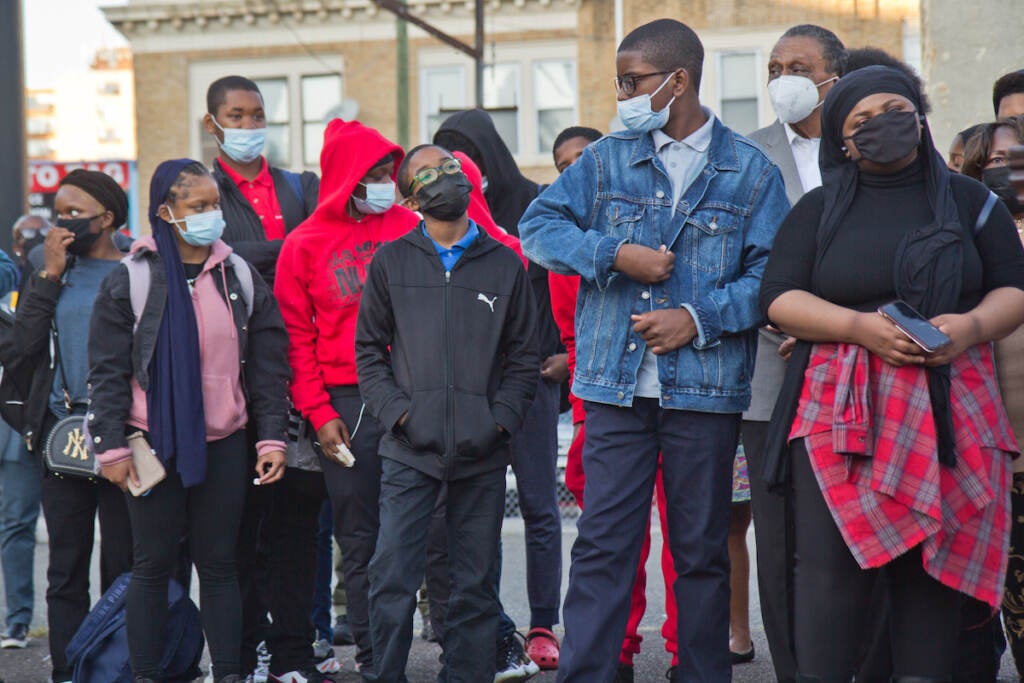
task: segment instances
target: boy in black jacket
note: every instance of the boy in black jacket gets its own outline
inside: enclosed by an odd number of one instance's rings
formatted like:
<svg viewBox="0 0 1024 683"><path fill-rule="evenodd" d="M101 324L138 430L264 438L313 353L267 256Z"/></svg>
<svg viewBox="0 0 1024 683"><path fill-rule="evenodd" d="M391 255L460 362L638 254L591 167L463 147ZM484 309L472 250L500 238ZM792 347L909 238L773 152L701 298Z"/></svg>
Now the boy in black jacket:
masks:
<svg viewBox="0 0 1024 683"><path fill-rule="evenodd" d="M428 528L439 491L447 487L447 520L452 588L444 640L445 670L438 679L474 683L493 679L499 608L493 594L504 500L505 470L510 461L509 438L519 427L534 395L539 362L534 343L535 307L527 276L517 255L481 231L466 215L471 185L448 150L430 144L412 149L399 168L398 183L408 208L422 212L425 221L403 238L380 247L371 264L361 301L356 334L356 358L360 389L371 413L387 431L380 444L383 467L380 501L380 532L370 568L370 614L376 682L402 682L411 639L415 594L423 576Z"/></svg>

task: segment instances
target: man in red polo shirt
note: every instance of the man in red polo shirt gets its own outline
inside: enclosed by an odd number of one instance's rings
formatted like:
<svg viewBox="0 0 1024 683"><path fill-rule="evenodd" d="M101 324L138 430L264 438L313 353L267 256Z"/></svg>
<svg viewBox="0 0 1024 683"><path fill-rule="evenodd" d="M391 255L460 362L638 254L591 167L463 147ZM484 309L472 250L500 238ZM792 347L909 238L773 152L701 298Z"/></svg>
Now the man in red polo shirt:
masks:
<svg viewBox="0 0 1024 683"><path fill-rule="evenodd" d="M262 154L266 137L266 122L262 95L254 82L241 76L226 76L209 85L207 96L208 111L203 120L204 129L216 139L220 151L213 165L213 174L219 185L223 215L226 223L223 238L237 253L255 266L271 286L278 254L285 235L308 217L316 209L320 179L312 172L294 173L271 166Z"/></svg>
<svg viewBox="0 0 1024 683"><path fill-rule="evenodd" d="M326 495L322 472L300 468L303 449L312 453L308 439L289 443L288 468L280 484L249 489L238 549L239 582L243 600L242 666L249 672L257 668L257 644L266 641L275 671L290 671L287 681L319 680L319 674L306 664L314 660L312 612L320 514ZM255 82L240 76L227 76L212 83L207 90L208 113L203 118L204 129L215 138L220 151L213 165L213 175L219 187L225 227L223 237L233 250L254 265L271 287L284 236L313 214L318 201L319 177L310 171L298 174L271 166L262 154L267 140L263 98ZM317 658L323 671L337 671L332 652L328 650Z"/></svg>

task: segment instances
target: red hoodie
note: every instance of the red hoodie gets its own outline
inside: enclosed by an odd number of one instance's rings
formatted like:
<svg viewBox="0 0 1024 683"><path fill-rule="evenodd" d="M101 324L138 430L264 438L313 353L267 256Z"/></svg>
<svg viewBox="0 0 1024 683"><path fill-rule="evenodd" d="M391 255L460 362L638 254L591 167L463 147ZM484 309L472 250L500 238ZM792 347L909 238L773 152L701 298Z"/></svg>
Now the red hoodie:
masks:
<svg viewBox="0 0 1024 683"><path fill-rule="evenodd" d="M359 222L349 216L346 207L356 185L379 160L391 152L397 169L404 155L400 147L386 139L377 131L354 121L333 120L326 128L321 158L321 180L318 209L286 237L279 257L274 289L290 338L289 361L293 372L291 394L294 405L318 430L327 422L339 416L330 403L327 387L357 384L354 344L357 316L367 266L376 250L382 243L398 239L418 224L418 216L397 204L383 214L364 216Z"/></svg>
<svg viewBox="0 0 1024 683"><path fill-rule="evenodd" d="M511 249L523 260L524 267L528 268L528 261L522 251L519 239L505 231L494 221L484 195L482 187L482 173L472 160L462 152L457 151L452 154L462 162L462 170L473 187L470 198L470 204L467 211L468 217L476 223L478 227L490 236Z"/></svg>

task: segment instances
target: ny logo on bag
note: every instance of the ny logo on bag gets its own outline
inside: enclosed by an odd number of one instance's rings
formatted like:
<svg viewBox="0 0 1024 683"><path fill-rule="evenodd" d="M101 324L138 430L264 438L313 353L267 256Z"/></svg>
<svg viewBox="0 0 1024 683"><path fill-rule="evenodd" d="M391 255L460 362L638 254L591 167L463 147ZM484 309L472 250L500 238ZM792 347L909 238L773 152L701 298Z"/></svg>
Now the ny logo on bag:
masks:
<svg viewBox="0 0 1024 683"><path fill-rule="evenodd" d="M63 454L73 459L79 459L83 461L89 460L89 453L86 445L85 436L80 428L76 428L68 433L67 442L63 450Z"/></svg>

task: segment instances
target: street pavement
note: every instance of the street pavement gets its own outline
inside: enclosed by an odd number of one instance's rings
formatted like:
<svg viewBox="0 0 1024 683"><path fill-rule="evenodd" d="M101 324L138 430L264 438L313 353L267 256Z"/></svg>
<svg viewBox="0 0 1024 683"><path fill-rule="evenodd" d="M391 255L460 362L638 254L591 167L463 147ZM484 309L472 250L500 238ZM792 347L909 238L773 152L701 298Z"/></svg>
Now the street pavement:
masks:
<svg viewBox="0 0 1024 683"><path fill-rule="evenodd" d="M656 683L664 680L670 661L659 632L664 618L664 589L660 568L661 537L655 516L652 526L652 552L647 564L648 578L648 610L642 623L643 650L635 662L636 683ZM49 674L48 651L45 636L45 576L47 545L41 541L36 551L36 608L33 624L33 640L26 650L0 650L0 678L6 683L47 683ZM502 599L506 610L524 633L529 625L529 609L526 601L524 533L522 519L510 518L505 520L503 539ZM758 683L774 681L758 607L756 579L751 576L751 627L757 655L754 662L733 668L733 681ZM440 667L438 663L439 646L420 640L417 636L414 640L408 667L409 683L434 683ZM576 534L574 522L566 520L563 526L563 594L568 577L569 553ZM352 647L336 648L345 668L334 680L355 683L361 679L354 671ZM1008 654L1003 661L1000 683L1016 680ZM530 680L539 683L555 683L555 672L546 672ZM93 553L92 586L98 586L97 552ZM747 539L753 560L755 551L752 531ZM4 610L4 596L0 590L0 615ZM420 626L418 614L415 627L418 635ZM561 627L555 630L561 636Z"/></svg>

